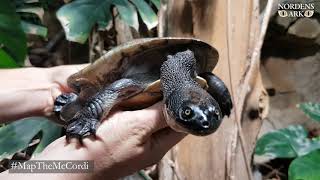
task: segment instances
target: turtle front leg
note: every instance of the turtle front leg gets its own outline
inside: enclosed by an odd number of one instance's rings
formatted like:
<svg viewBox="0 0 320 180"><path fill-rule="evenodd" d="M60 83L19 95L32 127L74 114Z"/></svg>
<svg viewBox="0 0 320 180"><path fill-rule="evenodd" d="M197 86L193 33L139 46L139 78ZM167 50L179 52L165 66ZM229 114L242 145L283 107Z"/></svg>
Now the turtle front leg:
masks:
<svg viewBox="0 0 320 180"><path fill-rule="evenodd" d="M71 137L76 137L80 139L88 135L94 135L101 119L105 118L109 113L109 112L115 105L123 100L131 97L139 93L144 90L144 86L141 82L131 79L121 79L116 81L103 89L93 96L83 105L81 110L77 112L74 116L70 121L66 129L66 135L67 139Z"/></svg>
<svg viewBox="0 0 320 180"><path fill-rule="evenodd" d="M64 93L60 95L55 99L53 111L59 118L61 112L63 108L64 107L68 104L70 104L70 103L75 101L76 100L78 96L74 93Z"/></svg>
<svg viewBox="0 0 320 180"><path fill-rule="evenodd" d="M93 117L93 118L86 117L81 114L79 114L79 115L73 118L73 119L67 127L66 130L66 138L68 139L71 137L75 137L81 140L83 136L91 135L89 134L95 135L97 127L98 127L99 121L98 119Z"/></svg>
<svg viewBox="0 0 320 180"><path fill-rule="evenodd" d="M229 116L231 112L232 107L233 107L231 96L228 89L222 80L211 72L206 72L199 75L207 81L208 87L207 92L218 102L224 117L225 115Z"/></svg>

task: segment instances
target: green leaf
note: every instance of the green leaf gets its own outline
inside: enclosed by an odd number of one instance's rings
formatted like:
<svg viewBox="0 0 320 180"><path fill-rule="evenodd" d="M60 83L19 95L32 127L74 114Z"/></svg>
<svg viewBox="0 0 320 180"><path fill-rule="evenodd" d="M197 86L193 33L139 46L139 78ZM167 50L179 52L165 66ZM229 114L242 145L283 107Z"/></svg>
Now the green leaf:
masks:
<svg viewBox="0 0 320 180"><path fill-rule="evenodd" d="M95 24L98 24L99 29L106 28L109 23L111 19L110 6L110 1L104 0L76 0L60 8L57 13L57 17L62 25L66 34L67 40L83 43L86 41L91 31Z"/></svg>
<svg viewBox="0 0 320 180"><path fill-rule="evenodd" d="M316 150L304 156L297 158L294 160L292 162L289 167L288 173L289 177L289 180L319 180L320 178L320 150Z"/></svg>
<svg viewBox="0 0 320 180"><path fill-rule="evenodd" d="M160 9L160 0L151 0L154 5L155 5L158 10Z"/></svg>
<svg viewBox="0 0 320 180"><path fill-rule="evenodd" d="M50 143L54 140L60 137L61 132L61 128L52 122L44 118L28 118L30 119L21 120L14 122L0 128L0 159L7 157L21 150L26 148L33 137L41 131L42 131L42 137L40 143L36 148L36 152L40 152Z"/></svg>
<svg viewBox="0 0 320 180"><path fill-rule="evenodd" d="M25 3L35 3L39 2L39 0L24 0Z"/></svg>
<svg viewBox="0 0 320 180"><path fill-rule="evenodd" d="M112 2L116 7L117 8L121 18L123 20L129 25L138 30L139 26L138 17L137 12L134 6L126 0L113 0Z"/></svg>
<svg viewBox="0 0 320 180"><path fill-rule="evenodd" d="M42 133L43 132L41 140L36 149L34 153L38 153L42 152L45 147L55 140L61 136L62 127L59 126L53 123L48 120L45 120L47 122L42 124L44 125L41 126ZM42 119L43 122L44 119Z"/></svg>
<svg viewBox="0 0 320 180"><path fill-rule="evenodd" d="M148 4L143 0L131 0L135 6L136 6L143 21L146 25L148 29L151 29L157 26L158 22L158 20L157 16Z"/></svg>
<svg viewBox="0 0 320 180"><path fill-rule="evenodd" d="M292 126L272 132L271 132L264 135L259 139L256 145L255 154L258 155L268 156L272 158L293 158L304 155L316 149L320 149L320 142L319 138L311 139L307 138L307 132L302 126L298 125Z"/></svg>
<svg viewBox="0 0 320 180"><path fill-rule="evenodd" d="M11 59L13 58L9 56L5 51L0 48L0 68L13 68L19 66L15 63L14 59Z"/></svg>
<svg viewBox="0 0 320 180"><path fill-rule="evenodd" d="M299 107L307 116L313 120L320 122L320 104L318 103L314 103L308 102L310 103L303 103L298 105L298 109Z"/></svg>
<svg viewBox="0 0 320 180"><path fill-rule="evenodd" d="M33 6L27 7L29 6L25 6L17 9L16 8L16 12L21 13L30 13L34 14L38 16L43 23L44 9L41 7Z"/></svg>
<svg viewBox="0 0 320 180"><path fill-rule="evenodd" d="M23 30L24 30L25 33L29 34L38 35L44 37L48 36L47 35L47 28L42 26L30 23L26 21L21 21L21 25Z"/></svg>
<svg viewBox="0 0 320 180"><path fill-rule="evenodd" d="M16 14L15 9L11 1L7 0L1 0L0 3L1 10L0 13L0 46L3 51L8 55L13 58L17 65L22 65L24 64L24 60L27 52L26 39L25 33L23 31L20 22L19 16Z"/></svg>

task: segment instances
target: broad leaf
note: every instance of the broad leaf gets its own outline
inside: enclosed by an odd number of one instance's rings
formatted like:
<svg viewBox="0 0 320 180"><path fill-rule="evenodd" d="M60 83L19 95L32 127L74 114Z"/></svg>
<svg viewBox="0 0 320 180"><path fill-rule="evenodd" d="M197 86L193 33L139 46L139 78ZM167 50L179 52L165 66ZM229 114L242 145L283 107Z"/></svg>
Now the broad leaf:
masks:
<svg viewBox="0 0 320 180"><path fill-rule="evenodd" d="M143 0L131 0L135 6L136 6L143 21L146 25L148 29L151 29L157 26L158 22L158 19L156 14L155 13L147 3Z"/></svg>
<svg viewBox="0 0 320 180"><path fill-rule="evenodd" d="M292 162L289 167L288 173L289 177L289 180L319 180L320 178L320 150L316 150L304 156L297 158L294 160Z"/></svg>
<svg viewBox="0 0 320 180"><path fill-rule="evenodd" d="M30 23L26 21L21 21L21 25L25 33L29 34L38 35L44 37L48 36L47 35L47 28L42 26Z"/></svg>
<svg viewBox="0 0 320 180"><path fill-rule="evenodd" d="M31 6L35 6L44 8L46 10L49 8L47 7L55 1L53 0L16 0L14 1L17 8Z"/></svg>
<svg viewBox="0 0 320 180"><path fill-rule="evenodd" d="M160 9L160 3L161 5L160 0L151 0L153 4L158 8L156 9Z"/></svg>
<svg viewBox="0 0 320 180"><path fill-rule="evenodd" d="M293 158L304 155L316 149L320 148L320 142L319 138L309 139L307 136L307 132L300 124L295 126L289 126L289 127L265 134L259 139L256 145L255 154L258 155L268 156L272 158Z"/></svg>
<svg viewBox="0 0 320 180"><path fill-rule="evenodd" d="M129 25L138 30L139 26L138 17L137 12L135 8L132 4L127 1L129 0L113 0L112 2L116 7L117 8L121 18L123 20Z"/></svg>
<svg viewBox="0 0 320 180"><path fill-rule="evenodd" d="M15 62L13 58L8 55L3 49L0 49L0 68L13 68L18 66Z"/></svg>
<svg viewBox="0 0 320 180"><path fill-rule="evenodd" d="M99 29L106 28L111 18L110 9L110 1L104 0L77 0L65 5L57 11L57 17L61 23L64 29L66 36L68 40L83 43L86 41L91 31L95 24L98 24Z"/></svg>
<svg viewBox="0 0 320 180"><path fill-rule="evenodd" d="M19 65L23 65L26 54L27 53L26 38L25 34L22 29L19 17L18 16L15 11L15 9L11 1L7 0L1 0L0 3L1 10L0 13L0 47L6 54L14 59L15 63ZM1 62L2 64L7 64L5 63ZM2 59L0 59L0 61L2 61Z"/></svg>
<svg viewBox="0 0 320 180"><path fill-rule="evenodd" d="M39 3L39 0L14 0L14 3L16 7L17 8L25 6L31 4Z"/></svg>
<svg viewBox="0 0 320 180"><path fill-rule="evenodd" d="M16 12L23 13L30 13L34 14L38 16L43 23L44 9L42 7L32 6L28 7L28 6L25 7L23 7L16 9Z"/></svg>
<svg viewBox="0 0 320 180"><path fill-rule="evenodd" d="M303 103L298 105L298 106L307 116L313 120L320 122L320 104L318 103L314 103L308 102L310 103Z"/></svg>
<svg viewBox="0 0 320 180"><path fill-rule="evenodd" d="M39 0L24 0L25 3L35 3L39 2Z"/></svg>
<svg viewBox="0 0 320 180"><path fill-rule="evenodd" d="M136 29L138 29L139 26L137 9L143 21L146 25L148 29L154 28L158 23L157 16L150 6L143 0L89 0L76 0L58 9L57 16L63 27L65 31L68 40L83 43L86 41L93 27L97 24L99 30L104 30L109 24L112 17L110 10L111 4L115 5L119 12L121 19L129 25ZM158 7L160 6L160 0L153 0L152 2Z"/></svg>
<svg viewBox="0 0 320 180"><path fill-rule="evenodd" d="M36 152L40 152L50 143L59 137L61 133L61 127L57 126L52 122L43 118L28 118L30 119L21 120L14 122L0 128L0 159L7 157L21 150L26 148L33 137L41 131L42 131L42 137L40 143L36 148Z"/></svg>
<svg viewBox="0 0 320 180"><path fill-rule="evenodd" d="M34 153L38 153L42 152L43 149L52 142L61 136L62 128L54 123L49 121L50 120L44 120L47 122L42 124L44 125L41 126L42 136L40 143L38 144L36 149ZM44 119L40 120L43 121Z"/></svg>

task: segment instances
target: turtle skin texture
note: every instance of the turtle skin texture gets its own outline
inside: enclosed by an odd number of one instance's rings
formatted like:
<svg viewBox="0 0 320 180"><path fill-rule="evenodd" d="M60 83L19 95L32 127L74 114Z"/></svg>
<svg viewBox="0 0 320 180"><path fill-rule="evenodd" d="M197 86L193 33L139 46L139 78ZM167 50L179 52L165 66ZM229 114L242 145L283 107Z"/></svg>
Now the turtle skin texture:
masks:
<svg viewBox="0 0 320 180"><path fill-rule="evenodd" d="M193 52L189 50L185 50L172 55L168 55L166 60L162 65L160 69L160 75L161 91L163 95L163 101L165 105L164 115L169 126L177 131L185 132L200 136L211 134L219 127L224 116L229 116L232 108L232 103L230 93L222 80L210 72L206 72L198 75L206 79L208 87L207 90L203 89L196 80L197 75L196 60ZM65 108L69 113L73 108L68 108L78 104L78 110L71 113L66 129L66 134L67 138L76 137L80 139L88 135L94 135L101 119L105 118L113 107L125 100L130 98L140 93L152 82L157 79L140 77L152 77L152 73L143 74L140 73L120 79L103 88L84 102L78 103L75 95L69 95L63 94L57 98L54 109L57 114L64 114Z"/></svg>
<svg viewBox="0 0 320 180"><path fill-rule="evenodd" d="M230 111L232 107L231 97L227 88L223 82L213 74L209 72L198 75L206 79L208 87L207 91L201 87L195 79L197 75L196 66L196 60L193 52L189 50L181 52L179 52L172 56L168 56L167 61L164 62L160 70L161 74L160 76L164 100L166 107L166 115L168 124L177 131L187 132L196 135L201 136L208 135L216 131L216 130L220 125L224 116L226 115L230 115Z"/></svg>

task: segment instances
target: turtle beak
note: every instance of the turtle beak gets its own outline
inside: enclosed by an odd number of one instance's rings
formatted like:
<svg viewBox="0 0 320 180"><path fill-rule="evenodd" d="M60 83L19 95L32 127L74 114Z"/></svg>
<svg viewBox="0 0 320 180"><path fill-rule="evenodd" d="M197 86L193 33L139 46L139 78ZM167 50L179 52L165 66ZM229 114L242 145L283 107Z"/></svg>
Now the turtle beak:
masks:
<svg viewBox="0 0 320 180"><path fill-rule="evenodd" d="M188 132L194 135L201 136L208 135L216 131L219 126L221 122L221 115L219 107L213 106L214 105L209 106L205 105L189 105L193 112L193 114L190 118L182 117L180 112L180 117L176 119L177 123L178 123L186 129L188 130Z"/></svg>
<svg viewBox="0 0 320 180"><path fill-rule="evenodd" d="M191 118L182 117L181 112L181 110L179 114L181 115L176 116L176 114L168 109L167 109L165 105L164 112L165 118L169 126L176 131L181 132L187 133L198 136L205 136L211 134L216 131L219 126L221 122L221 115L219 107L215 107L213 106L211 107L191 106L194 114Z"/></svg>

